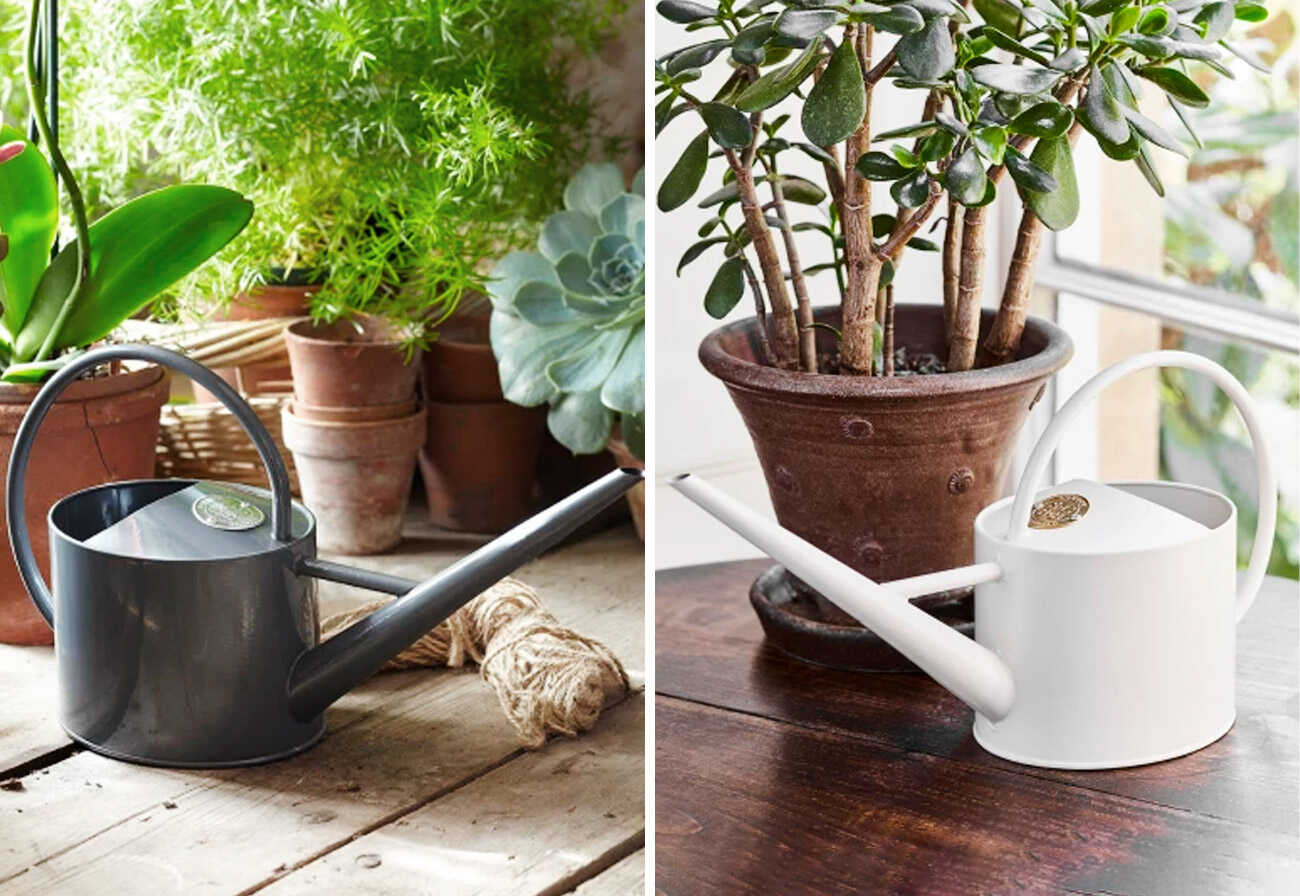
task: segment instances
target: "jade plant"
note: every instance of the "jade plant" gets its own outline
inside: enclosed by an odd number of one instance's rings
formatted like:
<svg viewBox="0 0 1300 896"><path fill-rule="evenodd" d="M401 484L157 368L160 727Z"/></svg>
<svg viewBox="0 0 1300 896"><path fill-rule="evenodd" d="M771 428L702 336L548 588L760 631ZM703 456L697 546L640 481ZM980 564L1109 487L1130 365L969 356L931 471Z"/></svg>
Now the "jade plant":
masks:
<svg viewBox="0 0 1300 896"><path fill-rule="evenodd" d="M150 183L197 179L230 185L256 202L258 217L218 260L181 286L175 299L183 316L200 315L261 283L317 283L309 311L326 322L360 312L379 314L419 340L465 296L481 292L488 263L522 241L558 200L566 178L590 152L592 106L586 94L570 84L571 61L596 49L627 0L545 0L524 4L508 0L386 0L266 3L255 0L139 0L129 3L65 3L65 33L69 47L64 88L72 128L87 137L78 154L95 176L88 185L94 202L118 201Z"/></svg>
<svg viewBox="0 0 1300 896"><path fill-rule="evenodd" d="M80 186L63 155L42 102L48 92L37 67L37 26L43 6L42 0L33 0L26 35L25 78L29 105L45 155L16 128L5 124L0 131L0 320L0 364L5 382L38 382L90 344L104 338L159 293L201 265L242 230L252 216L252 204L233 190L208 185L174 185L137 197L90 223ZM51 257L60 217L55 173L66 190L76 237Z"/></svg>
<svg viewBox="0 0 1300 896"><path fill-rule="evenodd" d="M1228 37L1235 18L1258 23L1267 13L1251 0L974 0L972 12L959 0L824 2L817 0L720 0L713 6L687 0L661 0L658 13L703 38L656 60L658 130L687 115L703 128L669 169L657 194L660 210L676 210L698 193L712 155L726 159L723 183L698 203L717 210L681 261L684 266L717 246L725 256L704 297L706 311L721 318L740 302L747 284L757 308L766 363L782 368L859 375L894 374L892 281L908 250L941 253L946 353L942 369L958 371L1010 361L1018 350L1043 229L1062 230L1076 219L1080 202L1073 161L1075 143L1085 132L1109 158L1135 163L1157 194L1164 191L1151 156L1156 148L1186 155L1188 142L1200 145L1186 111L1210 104L1201 83L1208 72L1231 76L1221 59L1229 52L1258 67L1263 63ZM1009 174L1021 205L1019 225L996 317L982 345L978 345L988 209ZM809 276L835 276L842 311L836 358L819 361ZM912 123L882 131L872 129L872 94L884 81L915 95L918 113ZM1186 133L1179 137L1138 109L1144 83L1165 96ZM696 85L707 65L730 66L724 85L711 96L698 95ZM794 234L806 230L824 233L825 256L802 259ZM802 155L821 168L820 183L795 175L789 160ZM881 210L873 185L886 186L893 206ZM796 204L818 210L806 220L793 220Z"/></svg>
<svg viewBox="0 0 1300 896"><path fill-rule="evenodd" d="M638 174L629 193L615 164L587 164L574 176L564 191L564 209L549 216L541 228L536 251L515 251L496 264L488 289L492 302L491 341L505 398L524 407L549 404L548 427L558 441L577 454L604 451L616 423L623 439L635 455L644 459L645 229L643 172Z"/></svg>

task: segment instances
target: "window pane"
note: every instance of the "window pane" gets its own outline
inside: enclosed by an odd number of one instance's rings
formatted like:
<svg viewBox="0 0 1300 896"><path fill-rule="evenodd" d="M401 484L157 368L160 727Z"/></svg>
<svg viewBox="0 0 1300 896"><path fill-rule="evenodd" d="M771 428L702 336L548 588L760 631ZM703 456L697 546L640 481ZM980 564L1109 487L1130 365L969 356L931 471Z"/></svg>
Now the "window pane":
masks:
<svg viewBox="0 0 1300 896"><path fill-rule="evenodd" d="M1269 21L1244 32L1243 45L1273 67L1266 75L1233 56L1223 57L1236 79L1222 78L1203 66L1188 71L1212 97L1205 110L1183 109L1187 121L1204 143L1200 149L1191 146L1186 130L1158 88L1143 81L1142 110L1190 146L1191 160L1152 147L1150 154L1167 193L1162 201L1132 163L1107 160L1087 137L1082 138L1079 169L1081 194L1098 197L1076 226L1059 237L1056 252L1063 258L1172 282L1215 288L1289 311L1300 310L1300 252L1296 242L1300 221L1297 215L1297 103L1297 41L1293 11L1274 7Z"/></svg>

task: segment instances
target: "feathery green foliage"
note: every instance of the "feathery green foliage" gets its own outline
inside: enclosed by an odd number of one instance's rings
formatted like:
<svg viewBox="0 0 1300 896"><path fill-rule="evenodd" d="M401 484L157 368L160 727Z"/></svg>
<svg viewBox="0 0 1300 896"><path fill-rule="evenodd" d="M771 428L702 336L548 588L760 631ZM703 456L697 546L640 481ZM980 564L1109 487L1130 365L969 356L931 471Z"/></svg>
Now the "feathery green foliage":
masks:
<svg viewBox="0 0 1300 896"><path fill-rule="evenodd" d="M98 209L161 183L194 179L235 188L257 204L254 223L212 264L180 286L181 310L205 309L250 286L291 274L322 281L312 312L325 320L364 310L407 325L428 323L451 311L462 294L483 287L483 263L521 240L527 226L556 202L566 177L588 153L590 109L586 97L567 84L568 59L594 47L624 0L313 0L279 4L260 0L116 0L63 5L64 126L77 137L71 162L84 172L90 207Z"/></svg>

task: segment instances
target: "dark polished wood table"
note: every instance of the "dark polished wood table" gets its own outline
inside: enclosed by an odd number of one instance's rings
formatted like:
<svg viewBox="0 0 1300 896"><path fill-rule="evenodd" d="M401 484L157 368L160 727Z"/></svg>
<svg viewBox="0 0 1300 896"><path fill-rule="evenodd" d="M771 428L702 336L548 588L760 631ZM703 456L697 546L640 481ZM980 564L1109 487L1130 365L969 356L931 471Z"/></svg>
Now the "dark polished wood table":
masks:
<svg viewBox="0 0 1300 896"><path fill-rule="evenodd" d="M991 756L973 742L971 710L921 674L850 673L809 666L768 647L746 597L749 583L771 561L747 561L660 571L656 584L656 889L663 894L944 894L1068 893L1197 896L1208 894L1300 894L1300 697L1297 660L1300 649L1299 592L1294 582L1271 578L1238 629L1238 723L1222 740L1188 757L1119 771L1067 772L1021 766Z"/></svg>

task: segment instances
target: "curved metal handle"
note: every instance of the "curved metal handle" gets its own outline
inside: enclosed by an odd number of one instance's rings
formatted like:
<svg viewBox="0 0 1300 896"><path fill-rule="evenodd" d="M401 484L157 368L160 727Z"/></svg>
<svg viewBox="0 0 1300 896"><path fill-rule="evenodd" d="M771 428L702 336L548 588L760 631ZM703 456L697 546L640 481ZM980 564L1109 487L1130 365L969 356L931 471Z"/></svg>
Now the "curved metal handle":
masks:
<svg viewBox="0 0 1300 896"><path fill-rule="evenodd" d="M1247 427L1256 456L1257 468L1259 512L1248 569L1239 586L1236 602L1237 620L1241 619L1253 602L1265 575L1274 536L1277 505L1276 485L1271 460L1252 398L1243 385L1220 365L1202 356L1182 351L1156 351L1135 356L1106 368L1082 386L1062 407L1046 429L1033 451L1020 481L1012 509L1007 541L1017 541L1026 532L1035 494L1044 477L1047 464L1054 453L1067 426L1104 389L1117 380L1136 371L1159 367L1176 367L1200 373L1214 381L1235 404Z"/></svg>
<svg viewBox="0 0 1300 896"><path fill-rule="evenodd" d="M33 601L48 623L53 624L53 602L38 565L31 545L25 511L25 478L32 447L37 431L61 393L84 372L106 362L118 360L140 360L158 364L184 374L212 392L239 422L254 444L267 471L273 497L272 522L274 537L283 543L291 539L291 512L289 475L273 439L251 408L233 388L208 368L174 351L151 345L115 345L92 350L70 362L47 381L30 405L15 435L7 477L6 508L10 541L20 575Z"/></svg>

